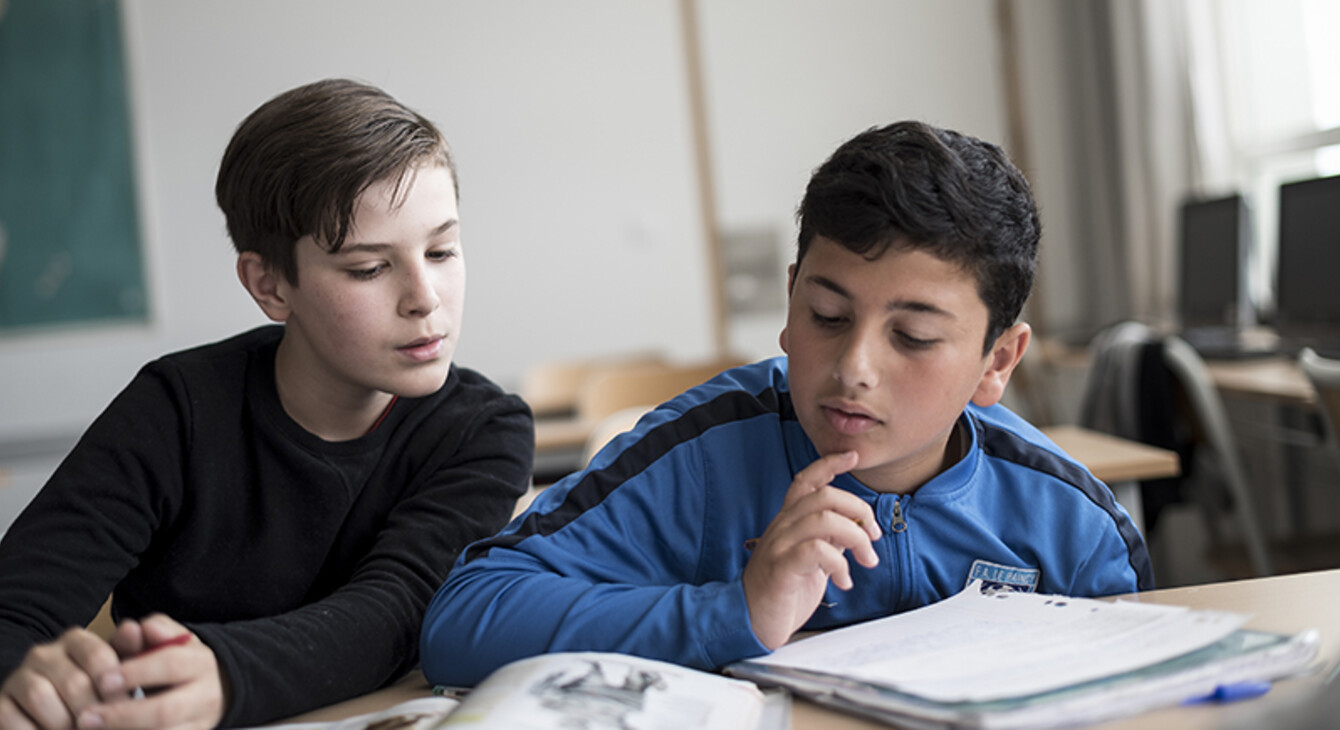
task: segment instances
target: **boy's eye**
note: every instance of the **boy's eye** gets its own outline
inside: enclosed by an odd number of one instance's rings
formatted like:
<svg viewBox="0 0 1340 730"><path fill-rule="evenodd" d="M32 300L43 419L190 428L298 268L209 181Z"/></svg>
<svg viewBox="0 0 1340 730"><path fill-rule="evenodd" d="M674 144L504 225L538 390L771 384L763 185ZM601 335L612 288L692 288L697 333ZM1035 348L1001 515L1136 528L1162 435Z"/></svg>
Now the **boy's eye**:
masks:
<svg viewBox="0 0 1340 730"><path fill-rule="evenodd" d="M835 328L840 326L846 319L841 316L830 316L822 314L820 312L812 310L812 318L815 323L821 327L830 328Z"/></svg>
<svg viewBox="0 0 1340 730"><path fill-rule="evenodd" d="M905 345L913 349L926 349L931 347L936 344L938 340L932 339L923 339L915 337L905 332L895 332L896 339Z"/></svg>
<svg viewBox="0 0 1340 730"><path fill-rule="evenodd" d="M349 273L354 279L364 280L373 278L386 268L384 264L376 264L368 267L350 270Z"/></svg>

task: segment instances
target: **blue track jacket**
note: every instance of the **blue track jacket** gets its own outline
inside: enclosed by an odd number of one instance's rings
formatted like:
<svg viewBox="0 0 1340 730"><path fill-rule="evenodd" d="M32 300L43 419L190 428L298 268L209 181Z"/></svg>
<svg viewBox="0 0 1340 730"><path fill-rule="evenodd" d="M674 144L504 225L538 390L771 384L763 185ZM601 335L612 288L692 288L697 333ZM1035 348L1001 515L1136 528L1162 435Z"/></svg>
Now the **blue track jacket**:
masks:
<svg viewBox="0 0 1340 730"><path fill-rule="evenodd" d="M623 652L708 669L768 652L751 631L741 577L750 555L746 542L762 534L778 511L795 474L819 457L791 407L785 357L732 369L662 405L600 451L589 466L543 491L529 509L495 536L469 546L428 608L421 638L422 667L430 682L471 686L508 661L546 652L588 650ZM832 586L804 629L824 629L913 609L956 594L974 577L1029 590L1078 596L1099 596L1153 588L1153 574L1144 540L1107 487L1035 429L1005 407L968 408L961 417L973 441L965 458L908 496L876 493L845 473L832 483L868 501L885 533L874 544L880 564L868 570L849 558L855 588L845 592Z"/></svg>

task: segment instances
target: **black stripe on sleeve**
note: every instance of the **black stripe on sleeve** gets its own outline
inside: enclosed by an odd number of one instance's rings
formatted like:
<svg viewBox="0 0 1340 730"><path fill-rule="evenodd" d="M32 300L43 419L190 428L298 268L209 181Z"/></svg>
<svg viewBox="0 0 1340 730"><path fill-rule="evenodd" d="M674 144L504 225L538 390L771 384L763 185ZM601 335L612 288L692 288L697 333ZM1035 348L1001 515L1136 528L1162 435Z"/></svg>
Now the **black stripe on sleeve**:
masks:
<svg viewBox="0 0 1340 730"><path fill-rule="evenodd" d="M485 556L494 547L511 547L530 537L551 535L597 506L618 487L641 473L678 446L698 438L713 427L774 413L782 420L795 420L795 415L789 392L769 388L755 395L738 389L729 391L687 410L678 417L657 426L626 448L606 468L587 470L578 476L578 483L571 488L561 505L548 513L530 512L516 530L473 543L465 551L465 563Z"/></svg>
<svg viewBox="0 0 1340 730"><path fill-rule="evenodd" d="M985 424L974 418L983 451L990 456L1003 459L1049 475L1078 489L1092 502L1104 510L1113 521L1126 544L1130 564L1136 575L1139 590L1150 590L1155 587L1151 560L1145 543L1131 520L1122 518L1111 491L1102 483L1078 465L1050 451L1030 443L1012 432Z"/></svg>

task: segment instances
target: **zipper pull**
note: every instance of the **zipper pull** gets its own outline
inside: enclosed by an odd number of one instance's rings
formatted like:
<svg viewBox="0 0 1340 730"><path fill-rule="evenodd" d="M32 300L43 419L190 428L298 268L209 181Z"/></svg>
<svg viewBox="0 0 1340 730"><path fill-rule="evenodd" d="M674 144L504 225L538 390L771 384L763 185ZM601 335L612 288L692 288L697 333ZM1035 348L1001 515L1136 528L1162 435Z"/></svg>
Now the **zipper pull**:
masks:
<svg viewBox="0 0 1340 730"><path fill-rule="evenodd" d="M893 505L892 517L890 527L890 532L895 533L901 533L907 530L908 525L904 519L902 511L901 500L895 499Z"/></svg>

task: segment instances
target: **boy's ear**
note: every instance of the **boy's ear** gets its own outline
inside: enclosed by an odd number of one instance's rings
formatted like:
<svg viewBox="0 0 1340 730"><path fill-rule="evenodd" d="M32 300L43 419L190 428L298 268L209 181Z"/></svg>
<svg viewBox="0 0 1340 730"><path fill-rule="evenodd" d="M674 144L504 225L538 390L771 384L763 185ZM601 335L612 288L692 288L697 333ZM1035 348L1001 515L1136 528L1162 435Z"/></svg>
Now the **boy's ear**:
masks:
<svg viewBox="0 0 1340 730"><path fill-rule="evenodd" d="M290 310L286 297L285 281L283 275L273 270L255 251L246 251L239 254L236 267L239 280L268 318L276 322L284 322L289 318Z"/></svg>
<svg viewBox="0 0 1340 730"><path fill-rule="evenodd" d="M1024 355L1031 338L1031 328L1027 323L1019 322L1010 327L998 337L989 354L987 366L972 397L972 403L982 407L986 407L996 404L1002 397L1013 371Z"/></svg>
<svg viewBox="0 0 1340 730"><path fill-rule="evenodd" d="M792 293L797 265L793 263L788 266L787 285L787 295L789 300ZM789 345L786 325L785 324L779 336L779 345L783 353L789 354Z"/></svg>

